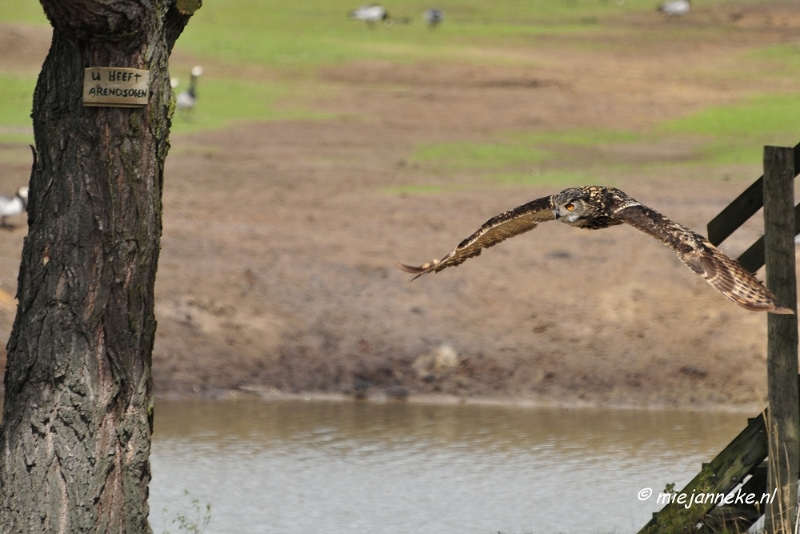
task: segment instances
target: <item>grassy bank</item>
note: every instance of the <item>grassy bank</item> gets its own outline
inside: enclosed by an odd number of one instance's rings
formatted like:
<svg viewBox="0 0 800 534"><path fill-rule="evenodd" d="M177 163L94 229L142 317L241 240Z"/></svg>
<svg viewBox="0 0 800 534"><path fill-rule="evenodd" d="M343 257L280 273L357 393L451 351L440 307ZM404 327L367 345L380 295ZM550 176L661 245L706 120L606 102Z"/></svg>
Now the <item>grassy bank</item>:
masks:
<svg viewBox="0 0 800 534"><path fill-rule="evenodd" d="M192 20L176 46L172 70L185 88L188 71L195 62L207 67L198 89L202 103L190 118L177 116L172 130L177 134L226 128L240 122L294 119L327 120L338 115L318 110L317 100L346 89L320 79L320 69L364 62L499 65L541 65L542 56L534 52L543 44L592 53L628 54L631 40L654 46L682 41L725 38L735 30L726 24L692 23L658 24L652 0L629 0L625 2L542 0L491 2L487 0L445 1L438 4L447 14L446 23L433 32L423 24L421 14L428 6L426 2L384 3L396 20L392 27L381 25L372 28L347 16L355 4L349 0L337 0L322 3L311 0L273 2L268 9L255 0L221 0L207 3ZM575 169L563 165L578 148L602 148L610 145L691 141L697 148L681 165L722 165L758 163L762 144L795 145L800 114L800 98L777 88L775 94L760 94L723 106L715 105L658 125L648 132L597 128L572 128L556 132L497 132L486 142L419 143L408 158L443 173L469 168L500 182L523 182L542 175L574 174ZM754 70L790 85L800 77L800 44L771 44L740 53L733 69L691 73L714 82L739 79L745 71ZM29 110L35 77L0 67L0 143L31 143ZM7 0L0 8L0 22L44 26L48 24L38 4L17 0ZM702 7L755 6L765 1L708 0ZM602 161L605 168L627 164L613 159Z"/></svg>

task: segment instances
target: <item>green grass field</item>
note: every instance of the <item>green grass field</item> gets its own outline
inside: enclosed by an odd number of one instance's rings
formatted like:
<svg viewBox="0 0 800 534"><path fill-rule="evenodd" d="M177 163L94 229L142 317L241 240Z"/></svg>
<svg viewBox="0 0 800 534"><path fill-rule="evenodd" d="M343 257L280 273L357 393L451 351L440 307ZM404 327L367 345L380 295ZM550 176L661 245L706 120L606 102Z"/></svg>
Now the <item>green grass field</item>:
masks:
<svg viewBox="0 0 800 534"><path fill-rule="evenodd" d="M175 46L183 62L173 63L173 75L185 80L192 60L208 66L200 88L205 104L188 120L176 117L173 132L180 133L228 127L238 122L295 119L325 120L335 115L319 113L306 103L332 89L314 80L316 68L363 60L398 62L526 63L525 55L512 53L535 45L537 39L597 36L621 31L612 22L635 12L652 12L655 2L648 0L607 1L599 0L449 0L436 3L448 13L445 25L433 32L422 23L421 14L430 2L384 2L398 22L392 27L367 28L364 23L348 20L348 12L359 4L350 0L279 0L267 6L255 0L214 0L198 11ZM659 125L649 133L583 129L526 135L497 133L496 139L485 143L421 143L409 158L444 172L473 167L501 180L528 180L541 165L557 160L576 148L667 139L696 139L696 156L682 165L748 164L760 160L760 144L795 144L800 138L800 96L764 94L727 107L714 107ZM32 137L24 131L30 124L30 104L35 78L15 72L0 72L0 143L29 143ZM746 70L749 65L771 65L777 76L800 78L800 48L796 45L765 46L741 58L739 69ZM0 21L48 26L39 4L25 0L6 0L0 4ZM689 31L706 32L716 30L687 28L675 23L656 36L645 33L649 30L626 27L625 32L642 31L642 40L684 38ZM264 79L254 76L248 66L274 74ZM721 4L732 0L707 0L704 5ZM547 171L548 176L570 170ZM237 67L250 74L236 75Z"/></svg>
<svg viewBox="0 0 800 534"><path fill-rule="evenodd" d="M30 115L33 89L36 82L35 78L10 75L0 73L0 107L0 126L20 126L29 125L31 120Z"/></svg>
<svg viewBox="0 0 800 534"><path fill-rule="evenodd" d="M793 146L800 141L800 95L765 95L750 99L738 105L722 107L712 107L688 117L663 124L660 130L674 134L692 134L704 137L706 141L701 151L705 158L713 163L726 164L748 163L754 161L759 161L762 156L761 145Z"/></svg>
<svg viewBox="0 0 800 534"><path fill-rule="evenodd" d="M492 182L502 184L551 183L556 185L585 178L585 173L559 168L559 162L571 159L570 155L584 148L632 143L658 138L656 136L611 130L586 129L582 128L559 132L522 134L517 133L498 136L497 141L484 143L466 142L425 143L417 145L410 159L440 173L468 169L478 173ZM609 168L609 162L603 161L604 168Z"/></svg>

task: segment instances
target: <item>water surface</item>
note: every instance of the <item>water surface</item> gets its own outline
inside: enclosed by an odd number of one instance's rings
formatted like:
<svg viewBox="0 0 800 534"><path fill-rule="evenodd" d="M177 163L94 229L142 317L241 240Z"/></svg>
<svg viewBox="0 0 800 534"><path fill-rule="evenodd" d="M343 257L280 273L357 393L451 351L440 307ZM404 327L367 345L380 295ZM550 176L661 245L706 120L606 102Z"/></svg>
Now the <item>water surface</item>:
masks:
<svg viewBox="0 0 800 534"><path fill-rule="evenodd" d="M297 401L267 402L251 400L226 402L188 401L157 403L152 457L151 518L154 532L179 531L171 521L179 514L195 515L190 499L212 506L209 533L314 533L427 534L554 533L636 532L659 507L653 498L643 502L636 497L639 490L649 486L657 493L668 483L685 484L747 424L745 414L666 411L534 408L463 405L439 406L393 403Z"/></svg>

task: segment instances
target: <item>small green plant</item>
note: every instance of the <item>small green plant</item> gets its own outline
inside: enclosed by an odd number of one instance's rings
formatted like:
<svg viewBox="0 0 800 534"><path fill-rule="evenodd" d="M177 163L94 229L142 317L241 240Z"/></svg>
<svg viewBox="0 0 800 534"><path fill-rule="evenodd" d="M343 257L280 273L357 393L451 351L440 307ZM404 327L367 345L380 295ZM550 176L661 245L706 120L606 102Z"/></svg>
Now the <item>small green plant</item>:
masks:
<svg viewBox="0 0 800 534"><path fill-rule="evenodd" d="M204 507L201 507L199 499L193 498L191 502L194 512L194 517L190 517L184 514L177 514L175 518L170 523L177 524L178 531L198 534L203 533L211 520L211 504L207 503ZM191 497L189 490L184 490L185 497ZM162 515L166 516L168 512L167 508L162 509ZM168 531L164 531L164 534L172 534Z"/></svg>

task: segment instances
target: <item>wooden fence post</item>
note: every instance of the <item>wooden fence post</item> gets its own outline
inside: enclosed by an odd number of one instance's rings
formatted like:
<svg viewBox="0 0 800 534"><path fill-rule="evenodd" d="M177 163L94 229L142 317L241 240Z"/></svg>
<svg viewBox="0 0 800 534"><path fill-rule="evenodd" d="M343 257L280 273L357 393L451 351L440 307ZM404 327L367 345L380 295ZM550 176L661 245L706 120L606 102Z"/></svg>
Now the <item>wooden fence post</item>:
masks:
<svg viewBox="0 0 800 534"><path fill-rule="evenodd" d="M771 495L777 488L777 497L766 508L765 532L772 534L794 534L795 528L799 469L800 445L799 435L800 421L798 394L798 340L797 315L768 314L768 358L767 362L769 417L769 462L768 491ZM794 230L794 149L768 146L764 148L764 231L767 286L783 304L797 311Z"/></svg>

